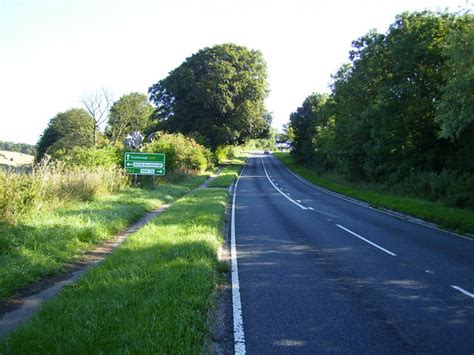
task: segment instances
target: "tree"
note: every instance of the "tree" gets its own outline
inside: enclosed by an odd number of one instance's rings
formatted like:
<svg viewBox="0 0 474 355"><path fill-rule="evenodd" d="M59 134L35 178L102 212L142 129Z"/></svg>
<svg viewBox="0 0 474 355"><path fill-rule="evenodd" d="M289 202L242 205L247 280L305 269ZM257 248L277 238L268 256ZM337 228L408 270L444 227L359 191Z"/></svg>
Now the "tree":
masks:
<svg viewBox="0 0 474 355"><path fill-rule="evenodd" d="M110 138L113 145L123 140L126 134L135 131L145 132L151 123L150 118L153 111L153 107L149 103L146 95L138 93L132 93L123 96L111 106L109 117L108 125L106 129L106 135Z"/></svg>
<svg viewBox="0 0 474 355"><path fill-rule="evenodd" d="M149 90L151 100L155 105L154 118L159 121L158 127L169 132L180 132L192 136L214 150L219 146L229 144L240 144L252 138L263 138L269 131L270 123L264 109L264 100L267 94L266 65L261 52L232 44L223 44L201 50L187 59L164 79L153 85Z"/></svg>
<svg viewBox="0 0 474 355"><path fill-rule="evenodd" d="M446 75L446 83L442 90L442 97L437 106L437 114L436 119L441 125L441 129L440 136L454 140L460 137L465 129L474 124L474 97L473 93L474 83L474 16L468 14L456 20L455 24L456 28L451 31L443 48L442 53L446 59L448 64L448 69Z"/></svg>
<svg viewBox="0 0 474 355"><path fill-rule="evenodd" d="M77 146L86 147L90 147L94 145L94 137L92 128L95 124L94 120L89 113L82 109L72 109L58 114L50 120L47 127L41 136L36 146L37 152L36 161L40 161L46 153L53 154L61 149L70 149Z"/></svg>
<svg viewBox="0 0 474 355"><path fill-rule="evenodd" d="M93 145L96 146L99 131L100 133L100 126L105 123L110 106L112 102L112 96L110 92L103 88L94 92L83 96L81 101L84 106L86 110L94 120L94 124L91 128L93 140Z"/></svg>
<svg viewBox="0 0 474 355"><path fill-rule="evenodd" d="M333 96L335 104L335 146L338 151L338 168L348 177L384 181L389 175L399 180L419 170L440 172L452 147L447 140L438 139L439 125L435 120L435 108L441 97L441 90L445 80L446 62L442 55L442 46L456 17L448 14L435 14L428 12L421 13L405 13L398 16L385 35L372 32L353 43L354 49L351 53L351 66L340 71L333 86Z"/></svg>

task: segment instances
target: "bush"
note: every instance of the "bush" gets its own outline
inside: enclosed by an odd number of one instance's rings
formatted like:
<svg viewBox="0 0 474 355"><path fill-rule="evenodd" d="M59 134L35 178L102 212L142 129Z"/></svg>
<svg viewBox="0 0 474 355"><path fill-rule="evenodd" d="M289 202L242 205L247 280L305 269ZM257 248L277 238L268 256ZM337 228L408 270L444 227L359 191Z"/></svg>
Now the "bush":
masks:
<svg viewBox="0 0 474 355"><path fill-rule="evenodd" d="M400 182L395 182L395 178L387 183L388 188L393 192L403 195L419 197L433 201L439 201L453 207L466 208L474 209L474 176L469 174L461 174L451 171L445 170L440 173L432 172L414 172Z"/></svg>
<svg viewBox="0 0 474 355"><path fill-rule="evenodd" d="M13 223L17 221L19 217L25 214L34 208L36 202L41 194L41 187L40 180L33 176L24 174L6 173L0 171L0 221L9 223Z"/></svg>
<svg viewBox="0 0 474 355"><path fill-rule="evenodd" d="M102 148L95 148L81 147L77 146L67 151L63 150L56 153L54 157L65 165L84 168L91 168L102 167L107 168L121 166L123 165L123 150L111 146L107 146Z"/></svg>
<svg viewBox="0 0 474 355"><path fill-rule="evenodd" d="M141 151L152 153L164 153L166 157L166 169L167 173L174 173L195 174L204 171L213 165L211 160L212 154L210 151L203 146L197 143L194 139L186 137L180 133L176 134L160 133L156 135L154 140L143 147Z"/></svg>
<svg viewBox="0 0 474 355"><path fill-rule="evenodd" d="M214 154L216 162L220 164L221 163L227 160L230 160L235 158L236 154L236 147L230 145L226 145L224 146L219 146L216 150Z"/></svg>

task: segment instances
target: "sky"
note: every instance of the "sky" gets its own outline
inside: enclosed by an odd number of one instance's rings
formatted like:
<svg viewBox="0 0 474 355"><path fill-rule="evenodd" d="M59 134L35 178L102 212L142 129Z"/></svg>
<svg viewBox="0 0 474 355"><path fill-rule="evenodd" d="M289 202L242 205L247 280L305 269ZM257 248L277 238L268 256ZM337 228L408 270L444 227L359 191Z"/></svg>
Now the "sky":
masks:
<svg viewBox="0 0 474 355"><path fill-rule="evenodd" d="M35 144L51 118L60 112L81 106L81 98L102 88L109 90L115 100L131 92L147 93L149 87L163 78L186 59L200 49L223 43L233 43L261 51L267 63L269 90L266 106L273 115L273 126L278 129L289 120L289 115L313 92L329 92L331 77L347 61L352 41L362 36L372 29L384 34L397 15L405 11L440 10L458 11L473 8L473 0L216 0L0 0L0 141Z"/></svg>

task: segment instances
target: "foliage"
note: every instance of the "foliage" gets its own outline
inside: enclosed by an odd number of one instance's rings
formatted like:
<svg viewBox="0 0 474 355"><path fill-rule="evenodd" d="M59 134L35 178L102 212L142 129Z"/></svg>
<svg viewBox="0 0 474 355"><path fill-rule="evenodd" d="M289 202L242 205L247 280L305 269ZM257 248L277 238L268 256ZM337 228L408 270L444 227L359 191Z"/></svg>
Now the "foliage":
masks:
<svg viewBox="0 0 474 355"><path fill-rule="evenodd" d="M36 146L37 151L36 160L41 161L46 154L53 154L62 149L67 150L77 146L90 147L94 145L94 137L92 132L92 128L94 124L92 117L83 109L72 109L58 114L50 120L48 125L42 134Z"/></svg>
<svg viewBox="0 0 474 355"><path fill-rule="evenodd" d="M457 139L462 137L463 132L474 125L474 95L471 94L474 87L474 16L470 15L465 15L456 20L454 26L447 38L446 42L442 49L442 53L446 59L448 66L446 74L446 83L442 91L442 99L438 102L437 109L437 120L441 125L441 130L440 135L446 138Z"/></svg>
<svg viewBox="0 0 474 355"><path fill-rule="evenodd" d="M230 159L233 159L236 155L236 147L235 147L231 145L227 145L225 146L220 146L215 150L214 155L215 159L218 164L220 164Z"/></svg>
<svg viewBox="0 0 474 355"><path fill-rule="evenodd" d="M324 127L327 123L329 118L327 107L328 95L313 94L306 98L301 107L298 108L295 112L290 115L290 126L293 133L292 145L293 149L292 153L297 161L304 161L308 164L313 165L317 157L315 156L316 148L312 138L320 127Z"/></svg>
<svg viewBox="0 0 474 355"><path fill-rule="evenodd" d="M102 148L86 147L74 147L68 151L64 150L60 150L55 154L55 158L65 166L85 169L101 167L105 168L120 167L123 165L123 150L110 146L106 146Z"/></svg>
<svg viewBox="0 0 474 355"><path fill-rule="evenodd" d="M143 147L142 151L147 152L164 153L166 157L166 169L167 173L176 173L193 174L201 172L212 166L212 153L193 139L185 136L179 133L173 134L160 132L155 135L154 140Z"/></svg>
<svg viewBox="0 0 474 355"><path fill-rule="evenodd" d="M377 184L371 184L349 181L338 176L316 173L311 169L294 161L294 159L287 153L276 152L275 156L279 158L283 163L296 173L313 183L339 193L367 202L372 206L401 212L409 215L436 223L442 227L447 228L462 233L474 233L474 212L469 210L449 207L441 203L412 197L396 195L383 191L383 187ZM441 179L449 178L445 176ZM448 184L455 182L451 181Z"/></svg>
<svg viewBox="0 0 474 355"><path fill-rule="evenodd" d="M17 152L30 155L35 155L35 146L33 145L23 143L19 143L9 142L0 141L0 150L4 150L8 151Z"/></svg>
<svg viewBox="0 0 474 355"><path fill-rule="evenodd" d="M213 150L222 145L234 145L243 143L251 138L259 138L268 134L271 117L264 109L264 99L267 93L266 66L261 52L232 44L224 44L200 50L190 57L164 79L153 85L149 90L151 100L156 106L154 117L159 121L158 125L159 129L171 132L180 132L193 137L198 141Z"/></svg>
<svg viewBox="0 0 474 355"><path fill-rule="evenodd" d="M106 128L106 134L110 139L113 145L123 142L126 134L135 131L143 132L147 131L151 123L150 118L154 108L148 103L148 99L146 95L135 92L122 96L118 101L114 102L110 110L108 124Z"/></svg>
<svg viewBox="0 0 474 355"><path fill-rule="evenodd" d="M240 146L242 148L246 150L275 150L277 149L276 142L276 136L277 134L275 129L271 127L270 126L268 137L266 138L257 138L248 140L244 145Z"/></svg>
<svg viewBox="0 0 474 355"><path fill-rule="evenodd" d="M353 49L350 53L351 63L342 66L334 77L332 92L328 98L314 93L290 117L290 128L292 135L293 155L298 162L302 162L320 172L335 171L349 180L380 183L396 190L408 184L432 186L428 189L421 188L431 200L438 200L460 207L470 207L474 194L474 131L472 91L474 76L472 58L473 44L472 15L434 14L430 12L400 14L385 35L372 31L353 42ZM448 180L459 188L440 188Z"/></svg>

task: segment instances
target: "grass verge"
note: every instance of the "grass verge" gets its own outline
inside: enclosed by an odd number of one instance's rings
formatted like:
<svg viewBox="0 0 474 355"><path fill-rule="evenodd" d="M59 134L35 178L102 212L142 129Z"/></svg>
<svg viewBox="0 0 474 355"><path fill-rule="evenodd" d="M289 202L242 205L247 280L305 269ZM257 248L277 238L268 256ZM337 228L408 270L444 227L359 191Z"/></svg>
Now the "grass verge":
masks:
<svg viewBox="0 0 474 355"><path fill-rule="evenodd" d="M352 183L337 181L327 177L318 175L310 169L303 166L295 162L292 158L289 153L277 152L273 154L290 169L294 172L308 180L320 186L347 196L368 202L371 206L379 208L384 208L404 213L408 215L435 223L441 227L452 230L459 233L474 233L474 212L445 206L445 205L438 203L415 198L393 195L369 189L366 185L360 185Z"/></svg>
<svg viewBox="0 0 474 355"><path fill-rule="evenodd" d="M12 334L0 344L0 353L112 353L168 353L183 354L204 352L203 344L208 332L207 313L212 304L219 263L217 257L217 250L223 241L221 231L227 200L227 191L223 189L205 189L187 195L174 203L172 207L132 235L103 262L91 270L76 284L65 288L57 298L47 303L32 320Z"/></svg>
<svg viewBox="0 0 474 355"><path fill-rule="evenodd" d="M176 184L162 184L154 190L130 189L115 195L102 196L91 202L72 203L67 206L26 217L14 225L6 224L0 224L0 301L12 296L20 289L46 276L55 274L61 271L67 263L80 255L82 251L89 249L94 245L111 238L118 232L137 220L146 212L161 205L172 201L188 192L205 180L205 176L189 177Z"/></svg>
<svg viewBox="0 0 474 355"><path fill-rule="evenodd" d="M245 162L245 158L243 157L234 159L227 164L225 164L219 175L213 180L209 182L208 187L215 187L226 188L230 186L237 178L241 169Z"/></svg>

